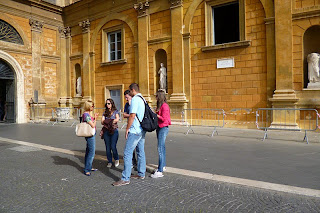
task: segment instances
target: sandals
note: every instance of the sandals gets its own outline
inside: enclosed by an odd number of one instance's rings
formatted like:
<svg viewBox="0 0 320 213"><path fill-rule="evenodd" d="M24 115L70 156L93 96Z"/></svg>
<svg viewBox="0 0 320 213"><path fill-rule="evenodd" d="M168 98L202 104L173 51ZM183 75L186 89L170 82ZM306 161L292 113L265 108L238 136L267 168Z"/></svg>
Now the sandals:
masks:
<svg viewBox="0 0 320 213"><path fill-rule="evenodd" d="M90 176L92 174L89 172L84 173L86 176Z"/></svg>
<svg viewBox="0 0 320 213"><path fill-rule="evenodd" d="M98 171L98 169L94 168L92 168L91 171Z"/></svg>

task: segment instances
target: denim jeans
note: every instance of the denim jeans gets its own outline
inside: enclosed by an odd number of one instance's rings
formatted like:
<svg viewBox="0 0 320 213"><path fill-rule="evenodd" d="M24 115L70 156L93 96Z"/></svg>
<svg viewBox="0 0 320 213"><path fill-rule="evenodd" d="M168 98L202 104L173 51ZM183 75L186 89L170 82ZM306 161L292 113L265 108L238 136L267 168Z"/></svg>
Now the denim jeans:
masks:
<svg viewBox="0 0 320 213"><path fill-rule="evenodd" d="M107 130L103 135L106 148L106 152L107 158L109 163L112 163L112 155L113 153L113 157L115 160L119 160L119 158L117 149L116 145L117 146L118 137L119 137L118 129L117 128L114 132L114 134L109 134L109 133ZM112 153L111 152L112 150Z"/></svg>
<svg viewBox="0 0 320 213"><path fill-rule="evenodd" d="M124 169L122 173L122 177L121 179L125 181L129 181L130 180L132 164L132 157L134 149L136 148L137 158L137 167L138 175L142 177L146 176L145 175L146 169L146 161L144 148L145 140L145 136L146 132L142 131L141 133L137 134L131 133L129 132L125 147L124 154Z"/></svg>
<svg viewBox="0 0 320 213"><path fill-rule="evenodd" d="M87 141L85 157L85 166L84 171L85 173L90 172L91 172L93 160L95 155L95 135L91 137L85 137L86 141Z"/></svg>
<svg viewBox="0 0 320 213"><path fill-rule="evenodd" d="M167 166L166 165L166 151L165 144L166 138L168 134L169 129L168 127L164 127L162 128L158 127L156 131L157 135L158 143L158 151L159 157L158 170L159 172L163 172L163 167Z"/></svg>

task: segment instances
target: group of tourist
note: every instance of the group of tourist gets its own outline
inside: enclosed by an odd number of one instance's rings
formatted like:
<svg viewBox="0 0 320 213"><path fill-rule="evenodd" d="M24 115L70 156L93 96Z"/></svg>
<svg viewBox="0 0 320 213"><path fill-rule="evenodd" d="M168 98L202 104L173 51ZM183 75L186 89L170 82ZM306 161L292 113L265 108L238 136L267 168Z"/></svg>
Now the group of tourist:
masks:
<svg viewBox="0 0 320 213"><path fill-rule="evenodd" d="M127 102L124 108L123 117L128 119L125 135L126 141L123 160L124 164L124 168L121 179L118 181L113 183L114 186L120 186L130 184L130 178L137 179L144 179L146 170L146 161L144 148L146 131L142 128L140 123L143 119L145 111L145 105L146 101L139 91L139 85L133 82L124 93ZM119 157L117 149L117 144L119 136L118 128L117 124L120 118L120 114L115 105L114 101L110 98L106 100L105 111L101 119L102 129L100 133L101 138L104 139L108 163L107 164L108 169L113 166L112 157L114 160L114 166L119 167ZM163 90L159 90L156 95L157 104L156 111L158 119L158 125L156 132L158 143L157 150L158 148L159 160L158 167L151 176L153 178L158 178L163 177L163 173L166 169L166 155L165 142L169 130L168 126L171 125L170 110L166 100L166 95ZM92 171L97 171L92 165L95 153L95 134L94 136L85 138L87 142L86 149L84 174L90 176ZM94 106L93 101L86 101L84 105L84 112L82 116L82 121L88 123L92 128L96 128L98 115L97 113L91 116ZM131 171L134 166L137 170L137 175L132 175Z"/></svg>

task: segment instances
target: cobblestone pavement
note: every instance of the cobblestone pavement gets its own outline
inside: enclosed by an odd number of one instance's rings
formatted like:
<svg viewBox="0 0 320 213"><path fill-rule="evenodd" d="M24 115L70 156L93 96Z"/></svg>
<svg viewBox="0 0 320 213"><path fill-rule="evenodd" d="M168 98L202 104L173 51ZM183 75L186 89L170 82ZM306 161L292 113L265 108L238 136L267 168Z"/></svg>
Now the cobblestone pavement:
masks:
<svg viewBox="0 0 320 213"><path fill-rule="evenodd" d="M101 212L271 212L320 212L320 199L270 191L224 183L193 178L165 173L165 178L155 179L148 177L144 180L132 180L128 186L116 187L110 185L121 176L122 167L107 169L104 161L94 161L94 166L100 170L88 177L82 174L83 158L19 145L0 142L0 158L2 163L0 169L0 212Z"/></svg>

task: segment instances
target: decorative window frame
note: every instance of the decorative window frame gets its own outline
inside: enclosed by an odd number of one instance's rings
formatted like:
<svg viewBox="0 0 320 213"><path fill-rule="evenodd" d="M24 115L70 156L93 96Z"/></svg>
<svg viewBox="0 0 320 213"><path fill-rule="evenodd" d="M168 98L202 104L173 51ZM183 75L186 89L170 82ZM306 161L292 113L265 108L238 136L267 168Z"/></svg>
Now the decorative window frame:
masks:
<svg viewBox="0 0 320 213"><path fill-rule="evenodd" d="M237 42L229 42L235 44L235 47L243 46L236 43L240 43L242 44L245 40L245 0L206 0L205 5L205 46L204 50L212 49L207 47L212 47L219 46L219 48L213 48L216 49L221 49L233 47L233 45L223 45L219 44L217 45L213 45L213 36L212 27L213 29L212 7L221 5L229 3L238 2L239 4L239 31L240 35L239 36L240 40ZM228 44L230 43L225 43Z"/></svg>
<svg viewBox="0 0 320 213"><path fill-rule="evenodd" d="M123 109L125 104L124 99L124 94L123 94L125 90L124 89L124 84L116 84L112 85L105 85L104 88L104 95L105 101L109 98L111 98L110 94L110 90L118 90L118 89L120 90L121 108L122 109L118 109L119 111Z"/></svg>
<svg viewBox="0 0 320 213"><path fill-rule="evenodd" d="M125 30L123 25L118 25L116 26L103 29L102 30L102 60L101 65L108 65L126 63L126 59L124 58L125 54ZM109 58L109 49L108 34L116 31L120 31L121 33L121 59L110 61Z"/></svg>

